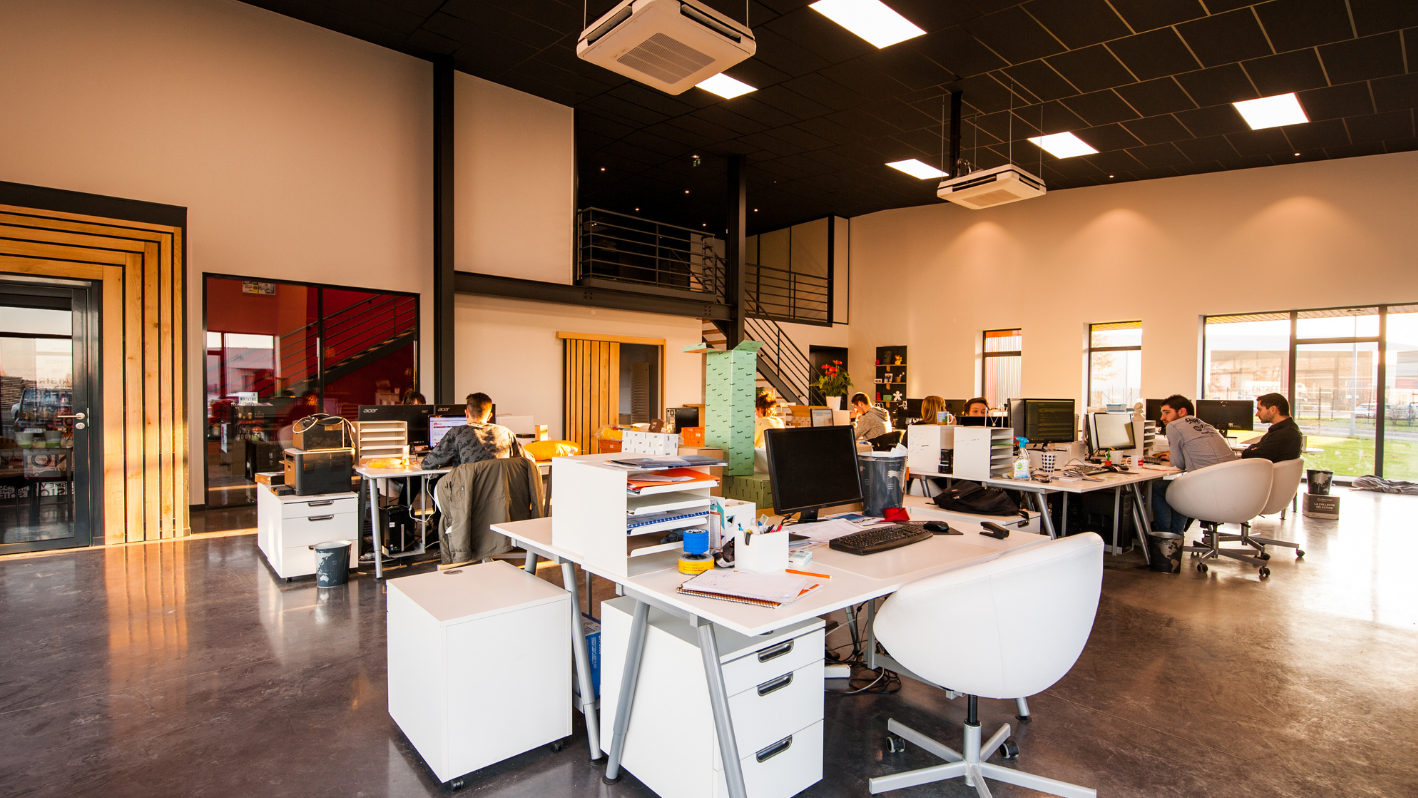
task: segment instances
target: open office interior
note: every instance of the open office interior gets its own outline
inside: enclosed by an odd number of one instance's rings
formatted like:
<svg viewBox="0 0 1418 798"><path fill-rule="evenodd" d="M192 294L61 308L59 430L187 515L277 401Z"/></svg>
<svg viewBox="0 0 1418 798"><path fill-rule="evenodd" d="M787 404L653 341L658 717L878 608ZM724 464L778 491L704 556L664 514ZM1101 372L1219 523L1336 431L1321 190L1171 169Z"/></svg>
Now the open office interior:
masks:
<svg viewBox="0 0 1418 798"><path fill-rule="evenodd" d="M173 794L448 794L386 713L385 588L362 568L334 603L309 580L279 580L255 546L254 484L239 474L237 393L318 394L330 413L416 390L442 404L479 392L561 440L592 433L568 411L569 349L577 340L660 347L650 412L705 403L704 357L687 353L731 317L734 303L705 288L703 262L727 263L738 231L760 306L800 299L756 316L796 360L841 353L857 390L894 397L874 382L882 348L910 351L901 397L1067 398L1081 407L1182 394L1194 399L1288 394L1321 464L1337 474L1418 481L1418 232L1411 220L1418 177L1418 12L1405 0L885 0L926 34L880 50L837 27L802 0L750 0L758 53L727 72L758 90L729 100L696 88L672 97L575 58L582 4L557 0L250 0L5 0L0 8L0 292L92 286L91 380L96 444L82 546L0 538L0 795ZM1101 605L1088 646L1070 675L1031 701L1034 720L1019 733L1020 767L1120 795L1404 795L1416 791L1411 664L1418 649L1410 496L1341 489L1341 518L1267 517L1256 528L1305 545L1303 560L1277 553L1269 580L1235 564L1165 575L1145 570L1140 551L1105 556ZM888 716L958 735L964 706L906 678L899 693L826 696L824 778L803 795L867 795L867 779L933 763L920 749L893 755L883 743ZM1044 196L979 211L936 199L936 183L887 168L906 158L947 167L953 92L962 92L960 158L978 169L1013 162L1048 183ZM580 715L569 748L518 755L468 782L496 795L652 795L633 775L609 786L586 760ZM595 225L679 241L690 283L652 285L643 261L613 255ZM1306 123L1251 131L1231 103L1296 92ZM1069 159L1042 152L1028 137L1072 131L1098 152ZM384 324L345 350L313 329ZM0 484L0 534L31 501ZM1009 331L1011 365L994 370L994 331ZM635 414L628 375L609 422ZM1006 702L983 702L986 727L1014 714ZM958 781L900 794L974 794ZM278 353L300 346L312 365L298 373ZM730 181L743 169L742 229ZM706 4L742 22L743 3ZM3 394L7 424L26 399ZM588 610L614 594L599 581Z"/></svg>

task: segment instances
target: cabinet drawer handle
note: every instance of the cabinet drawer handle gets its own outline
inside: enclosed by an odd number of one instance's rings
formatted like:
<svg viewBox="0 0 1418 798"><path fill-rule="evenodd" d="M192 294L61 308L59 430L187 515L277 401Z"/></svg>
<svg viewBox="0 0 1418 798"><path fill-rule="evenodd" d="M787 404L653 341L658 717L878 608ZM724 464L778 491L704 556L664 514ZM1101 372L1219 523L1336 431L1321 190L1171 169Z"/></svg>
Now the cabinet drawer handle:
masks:
<svg viewBox="0 0 1418 798"><path fill-rule="evenodd" d="M765 696L789 686L793 681L794 673L789 673L758 685L757 692L760 697Z"/></svg>
<svg viewBox="0 0 1418 798"><path fill-rule="evenodd" d="M332 520L334 517L333 513L329 515L313 516L308 517L307 521L321 521Z"/></svg>
<svg viewBox="0 0 1418 798"><path fill-rule="evenodd" d="M335 500L331 499L331 500L316 501L312 501L308 503L308 507L317 507L330 506L334 504Z"/></svg>
<svg viewBox="0 0 1418 798"><path fill-rule="evenodd" d="M789 736L757 752L755 756L757 762L762 763L788 750L792 746L793 736Z"/></svg>
<svg viewBox="0 0 1418 798"><path fill-rule="evenodd" d="M772 660L789 653L793 650L794 640L791 639L783 643L762 651L758 653L758 659L762 664Z"/></svg>

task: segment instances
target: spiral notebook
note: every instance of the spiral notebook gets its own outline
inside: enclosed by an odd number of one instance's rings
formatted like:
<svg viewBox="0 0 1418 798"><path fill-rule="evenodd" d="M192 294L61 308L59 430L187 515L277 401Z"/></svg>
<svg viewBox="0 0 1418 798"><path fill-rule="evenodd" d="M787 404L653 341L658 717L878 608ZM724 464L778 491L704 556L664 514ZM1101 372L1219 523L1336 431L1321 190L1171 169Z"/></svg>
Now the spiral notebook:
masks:
<svg viewBox="0 0 1418 798"><path fill-rule="evenodd" d="M778 607L795 601L821 587L821 583L813 582L806 578L785 573L773 574L760 574L737 571L711 570L683 582L677 589L678 594L767 607Z"/></svg>

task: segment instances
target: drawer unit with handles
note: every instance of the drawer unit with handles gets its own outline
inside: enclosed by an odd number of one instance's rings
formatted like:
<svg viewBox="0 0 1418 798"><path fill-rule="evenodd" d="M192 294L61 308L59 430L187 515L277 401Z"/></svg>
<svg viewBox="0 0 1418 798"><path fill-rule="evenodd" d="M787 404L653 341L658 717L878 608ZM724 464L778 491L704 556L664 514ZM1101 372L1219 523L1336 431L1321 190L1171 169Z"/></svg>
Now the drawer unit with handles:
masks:
<svg viewBox="0 0 1418 798"><path fill-rule="evenodd" d="M352 493L315 496L277 496L268 485L257 484L257 545L278 577L286 579L315 574L314 544L336 540L351 540L351 569L358 566L359 531L356 496Z"/></svg>
<svg viewBox="0 0 1418 798"><path fill-rule="evenodd" d="M811 619L767 635L752 638L718 627L716 633L736 740L749 798L788 798L821 779L822 750L824 622ZM711 798L727 794L696 630L676 617L651 608L633 712L622 756L622 766L663 798ZM601 747L609 751L634 603L629 597L602 602Z"/></svg>

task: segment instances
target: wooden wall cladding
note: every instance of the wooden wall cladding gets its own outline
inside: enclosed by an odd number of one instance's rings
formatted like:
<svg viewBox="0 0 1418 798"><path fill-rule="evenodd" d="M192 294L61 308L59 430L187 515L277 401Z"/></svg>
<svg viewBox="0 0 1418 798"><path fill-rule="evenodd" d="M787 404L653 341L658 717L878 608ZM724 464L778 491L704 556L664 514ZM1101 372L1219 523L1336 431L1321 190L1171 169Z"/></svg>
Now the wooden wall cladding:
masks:
<svg viewBox="0 0 1418 798"><path fill-rule="evenodd" d="M104 508L94 508L94 518L102 517L104 542L117 543L183 537L190 533L188 498L189 461L187 428L182 228L0 205L0 272L90 280L101 284L101 382L93 394L102 400L102 475Z"/></svg>

